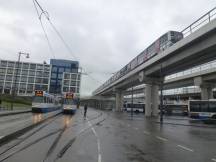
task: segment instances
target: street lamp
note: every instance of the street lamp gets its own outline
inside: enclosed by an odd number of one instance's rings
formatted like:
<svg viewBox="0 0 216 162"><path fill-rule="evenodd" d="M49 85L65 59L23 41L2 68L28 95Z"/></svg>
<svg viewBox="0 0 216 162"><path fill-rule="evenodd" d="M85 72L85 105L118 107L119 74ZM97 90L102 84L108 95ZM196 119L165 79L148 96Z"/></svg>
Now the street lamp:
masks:
<svg viewBox="0 0 216 162"><path fill-rule="evenodd" d="M14 87L12 84L13 89L12 87L12 99L11 106L11 110L13 110L13 107L16 93L17 85L17 77L20 63L21 55L25 55L27 59L28 57L29 59L29 53L19 52L18 55L18 59L17 63L18 65L16 69L15 74Z"/></svg>

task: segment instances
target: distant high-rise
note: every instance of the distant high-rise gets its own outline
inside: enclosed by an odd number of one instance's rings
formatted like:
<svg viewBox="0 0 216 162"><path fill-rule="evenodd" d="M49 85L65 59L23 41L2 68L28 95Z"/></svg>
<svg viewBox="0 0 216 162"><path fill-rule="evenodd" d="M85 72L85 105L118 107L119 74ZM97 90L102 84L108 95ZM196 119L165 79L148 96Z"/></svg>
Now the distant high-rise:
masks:
<svg viewBox="0 0 216 162"><path fill-rule="evenodd" d="M50 90L49 88L50 93L55 93L59 94L60 93L71 92L75 93L79 95L80 87L80 81L81 77L79 71L79 62L77 61L66 60L58 59L52 59L51 58L50 63L52 66L50 84Z"/></svg>

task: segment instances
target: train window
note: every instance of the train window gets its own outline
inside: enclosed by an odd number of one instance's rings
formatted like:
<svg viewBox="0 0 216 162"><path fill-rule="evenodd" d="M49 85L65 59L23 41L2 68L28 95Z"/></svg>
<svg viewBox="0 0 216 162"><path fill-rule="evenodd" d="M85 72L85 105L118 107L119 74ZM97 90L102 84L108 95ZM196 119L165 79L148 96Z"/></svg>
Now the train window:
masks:
<svg viewBox="0 0 216 162"><path fill-rule="evenodd" d="M144 54L146 53L142 52L138 57L138 65L139 65L144 62Z"/></svg>
<svg viewBox="0 0 216 162"><path fill-rule="evenodd" d="M131 61L131 69L134 69L137 65L138 61L137 63L137 57Z"/></svg>

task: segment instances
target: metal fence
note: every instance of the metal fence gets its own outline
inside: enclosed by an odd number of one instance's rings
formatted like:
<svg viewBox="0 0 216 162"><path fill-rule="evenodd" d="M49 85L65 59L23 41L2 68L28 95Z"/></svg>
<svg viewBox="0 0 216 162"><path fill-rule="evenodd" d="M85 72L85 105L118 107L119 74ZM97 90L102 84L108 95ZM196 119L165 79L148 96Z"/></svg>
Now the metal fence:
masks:
<svg viewBox="0 0 216 162"><path fill-rule="evenodd" d="M183 33L184 37L188 36L189 35L198 29L211 21L216 18L216 7L214 8L202 16L194 22L187 27L181 31Z"/></svg>

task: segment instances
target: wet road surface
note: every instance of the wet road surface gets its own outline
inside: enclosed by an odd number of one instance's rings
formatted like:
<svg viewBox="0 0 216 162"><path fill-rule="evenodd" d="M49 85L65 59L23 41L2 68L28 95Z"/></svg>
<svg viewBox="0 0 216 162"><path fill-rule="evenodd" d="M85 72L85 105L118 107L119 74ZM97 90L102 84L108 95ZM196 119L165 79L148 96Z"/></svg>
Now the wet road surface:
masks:
<svg viewBox="0 0 216 162"><path fill-rule="evenodd" d="M85 121L83 118L82 110L78 110L75 116L61 114L52 118L23 135L0 148L0 161L11 162L39 162L43 161L52 162L54 161L59 162L115 162L169 162L212 162L216 161L216 128L187 126L185 125L165 124L161 125L150 119L146 119L143 115L134 116L132 120L129 113L118 113L95 110L96 109L88 109L87 119ZM174 123L178 122L177 119Z"/></svg>

